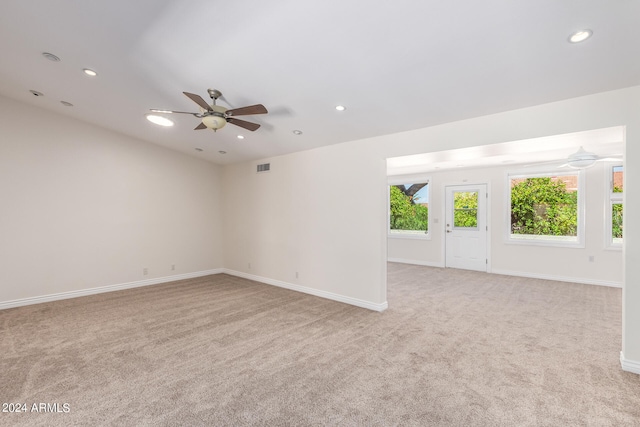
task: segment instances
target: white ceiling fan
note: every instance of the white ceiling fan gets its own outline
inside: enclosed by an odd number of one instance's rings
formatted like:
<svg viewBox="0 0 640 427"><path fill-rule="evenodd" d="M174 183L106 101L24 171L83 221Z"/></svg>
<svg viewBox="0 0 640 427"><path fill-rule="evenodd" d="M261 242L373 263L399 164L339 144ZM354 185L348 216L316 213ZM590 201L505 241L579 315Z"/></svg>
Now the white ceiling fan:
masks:
<svg viewBox="0 0 640 427"><path fill-rule="evenodd" d="M588 168L592 166L598 161L617 161L621 160L621 157L601 157L596 154L592 152L585 151L581 145L578 150L567 157L566 163L560 166L561 167L568 166L575 169L581 169Z"/></svg>
<svg viewBox="0 0 640 427"><path fill-rule="evenodd" d="M562 168L585 169L593 166L597 161L622 161L622 155L613 154L613 156L603 157L600 156L595 153L586 151L581 145L578 150L568 156L564 160L557 160L533 163L525 165L525 167L533 167L545 165L556 165L557 168Z"/></svg>

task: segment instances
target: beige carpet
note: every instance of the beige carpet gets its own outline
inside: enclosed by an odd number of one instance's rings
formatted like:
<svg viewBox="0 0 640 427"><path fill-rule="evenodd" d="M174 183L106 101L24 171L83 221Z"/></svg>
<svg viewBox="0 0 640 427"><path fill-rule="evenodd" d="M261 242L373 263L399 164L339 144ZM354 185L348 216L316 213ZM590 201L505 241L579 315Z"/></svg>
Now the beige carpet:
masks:
<svg viewBox="0 0 640 427"><path fill-rule="evenodd" d="M620 371L619 354L621 347L621 291L617 289L389 263L389 310L379 313L238 278L221 275L0 311L0 401L8 403L27 403L27 413L0 413L0 425L76 425L343 426L444 425L467 426L640 426L640 376ZM57 403L59 412L68 404L68 413L31 413L32 403Z"/></svg>

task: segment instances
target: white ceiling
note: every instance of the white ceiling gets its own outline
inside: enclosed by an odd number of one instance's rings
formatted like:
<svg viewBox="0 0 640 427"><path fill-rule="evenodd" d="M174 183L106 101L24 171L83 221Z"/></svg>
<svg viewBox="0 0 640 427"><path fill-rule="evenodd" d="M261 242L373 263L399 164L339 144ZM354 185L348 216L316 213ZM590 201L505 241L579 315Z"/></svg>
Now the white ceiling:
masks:
<svg viewBox="0 0 640 427"><path fill-rule="evenodd" d="M640 23L640 0L483 0L436 1L396 0L251 1L109 0L1 0L0 5L0 94L221 164L257 159L384 134L393 133L640 84L640 43L634 35ZM146 121L144 115L152 108L199 112L197 105L181 94L185 91L196 93L208 100L206 88L220 89L225 97L221 105L239 107L262 102L271 113L243 118L263 125L255 133L230 125L215 133L209 130L193 131L199 120L191 115L172 115L177 125L164 129ZM586 28L593 29L593 37L579 45L566 42L571 32ZM62 58L59 63L44 59L41 52L50 52ZM100 73L93 79L81 73L85 66ZM348 109L339 113L334 106L343 103ZM28 92L33 89L45 94L37 98ZM299 137L291 133L295 128L304 132ZM71 102L74 107L64 107L59 101Z"/></svg>

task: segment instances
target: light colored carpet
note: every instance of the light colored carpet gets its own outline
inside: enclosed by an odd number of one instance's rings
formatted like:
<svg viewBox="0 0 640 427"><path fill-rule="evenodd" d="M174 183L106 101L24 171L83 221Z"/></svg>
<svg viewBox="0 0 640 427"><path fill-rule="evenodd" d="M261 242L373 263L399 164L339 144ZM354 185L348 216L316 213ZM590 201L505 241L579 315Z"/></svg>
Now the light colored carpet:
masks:
<svg viewBox="0 0 640 427"><path fill-rule="evenodd" d="M621 328L621 293L619 289L389 263L388 311L379 313L226 275L214 276L0 311L0 401L16 403L56 403L69 405L69 413L0 413L0 425L151 425L388 426L399 425L510 426L640 426L640 377L620 370Z"/></svg>

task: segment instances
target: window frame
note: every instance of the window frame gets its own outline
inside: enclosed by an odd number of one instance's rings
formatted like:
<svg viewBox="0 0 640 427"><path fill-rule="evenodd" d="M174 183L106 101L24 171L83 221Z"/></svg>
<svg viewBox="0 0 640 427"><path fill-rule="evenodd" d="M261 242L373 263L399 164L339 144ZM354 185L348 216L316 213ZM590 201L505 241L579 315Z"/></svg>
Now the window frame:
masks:
<svg viewBox="0 0 640 427"><path fill-rule="evenodd" d="M390 199L390 187L396 185L405 185L408 183L425 183L428 187L428 196L427 200L429 212L432 213L431 200L432 182L431 177L423 174L413 174L411 175L396 175L387 177L387 235L388 238L399 239L430 240L432 235L431 231L432 227L432 214L429 215L427 221L427 231L413 230L391 230Z"/></svg>
<svg viewBox="0 0 640 427"><path fill-rule="evenodd" d="M624 161L617 161L615 162L609 162L604 169L605 177L605 212L604 216L605 244L605 249L612 250L621 251L623 246L623 238L621 238L617 241L614 241L613 234L613 206L616 204L622 204L624 213L624 185L623 188L623 192L614 192L614 177L613 179L614 168L618 167L622 167L623 178L624 176Z"/></svg>
<svg viewBox="0 0 640 427"><path fill-rule="evenodd" d="M507 171L505 182L505 216L504 239L506 244L537 246L562 247L569 248L585 248L585 217L586 213L585 204L585 174L583 169L572 169L542 168L544 169ZM527 235L518 235L514 238L511 232L511 179L519 179L560 176L566 176L568 175L577 175L577 232L575 238L568 239L563 236Z"/></svg>

